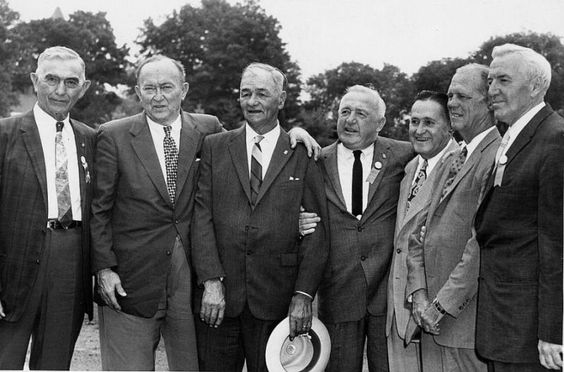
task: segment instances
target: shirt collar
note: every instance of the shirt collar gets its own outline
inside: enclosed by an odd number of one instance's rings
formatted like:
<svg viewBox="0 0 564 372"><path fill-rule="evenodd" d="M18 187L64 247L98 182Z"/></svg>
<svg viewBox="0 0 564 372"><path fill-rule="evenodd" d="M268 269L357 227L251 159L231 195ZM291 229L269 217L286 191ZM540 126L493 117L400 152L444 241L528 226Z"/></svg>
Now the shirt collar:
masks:
<svg viewBox="0 0 564 372"><path fill-rule="evenodd" d="M338 147L338 156L341 156L346 159L349 159L354 157L353 150L349 149L341 142L339 142ZM374 142L367 147L361 150L362 154L361 158L366 157L373 153L374 149Z"/></svg>
<svg viewBox="0 0 564 372"><path fill-rule="evenodd" d="M278 138L280 133L280 126L278 120L277 123L275 127L268 132L262 135L264 137L261 142L262 144L265 140L267 143L273 143L273 141L277 141ZM254 142L254 138L259 135L258 133L254 131L252 127L247 123L246 124L246 139L247 143L252 143Z"/></svg>
<svg viewBox="0 0 564 372"><path fill-rule="evenodd" d="M467 158L471 155L478 146L483 139L492 131L497 129L495 125L494 125L475 136L469 143L465 145L467 149Z"/></svg>
<svg viewBox="0 0 564 372"><path fill-rule="evenodd" d="M145 115L148 123L150 127L152 127L153 130L158 131L164 133L164 130L160 129L164 127L165 126L152 120L149 116ZM173 132L179 132L181 128L182 124L181 119L181 115L179 114L177 118L170 124L171 130Z"/></svg>
<svg viewBox="0 0 564 372"><path fill-rule="evenodd" d="M34 117L37 123L37 124L42 123L53 123L52 127L54 131L56 131L56 127L55 123L58 122L58 121L46 112L36 103L33 108ZM61 121L65 124L64 127L68 127L70 124L69 116L67 113L67 116Z"/></svg>
<svg viewBox="0 0 564 372"><path fill-rule="evenodd" d="M429 159L427 159L428 163L426 170L427 169L426 173L429 174L435 166L440 160L443 156L446 153L447 149L451 147L454 140L451 138L445 147L437 154L433 157ZM418 170L422 165L425 160L421 155L417 155L419 156L419 161Z"/></svg>
<svg viewBox="0 0 564 372"><path fill-rule="evenodd" d="M507 130L509 133L511 139L515 139L517 135L521 132L526 125L546 104L542 102L532 108L517 120L513 125L509 126Z"/></svg>

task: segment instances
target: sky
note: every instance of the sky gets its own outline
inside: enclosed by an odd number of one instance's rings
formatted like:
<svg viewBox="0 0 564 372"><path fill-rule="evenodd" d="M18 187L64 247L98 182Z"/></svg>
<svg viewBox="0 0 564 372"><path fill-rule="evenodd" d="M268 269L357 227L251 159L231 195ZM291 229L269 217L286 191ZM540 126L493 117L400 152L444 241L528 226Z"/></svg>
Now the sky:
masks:
<svg viewBox="0 0 564 372"><path fill-rule="evenodd" d="M517 32L551 33L564 39L564 0L339 0L259 0L260 4L268 14L278 19L282 27L280 35L291 57L300 66L304 80L311 76L336 67L344 62L361 62L379 69L386 63L398 66L404 73L411 74L430 61L445 58L466 57L491 37ZM50 17L58 5L66 16L78 10L107 13L107 18L113 27L118 45L127 44L133 53L139 50L134 44L144 20L150 17L158 24L175 10L179 10L184 4L199 5L199 0L32 0L8 0L10 7L19 13L23 21ZM237 0L227 0L233 4Z"/></svg>

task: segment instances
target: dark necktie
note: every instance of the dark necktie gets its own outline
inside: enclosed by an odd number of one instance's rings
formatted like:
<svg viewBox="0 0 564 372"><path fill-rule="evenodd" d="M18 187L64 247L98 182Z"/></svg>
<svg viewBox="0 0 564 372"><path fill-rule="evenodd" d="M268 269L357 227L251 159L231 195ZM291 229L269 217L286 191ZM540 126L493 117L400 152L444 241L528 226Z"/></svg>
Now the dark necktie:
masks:
<svg viewBox="0 0 564 372"><path fill-rule="evenodd" d="M447 178L447 179L442 190L441 199L442 200L448 191L449 188L452 184L454 180L464 164L467 156L467 149L465 146L456 157L451 164Z"/></svg>
<svg viewBox="0 0 564 372"><path fill-rule="evenodd" d="M410 203L415 196L416 196L426 179L427 178L426 169L428 165L428 161L425 159L416 177L415 181L410 190L407 201L407 207L406 211L410 208Z"/></svg>
<svg viewBox="0 0 564 372"><path fill-rule="evenodd" d="M63 227L68 227L73 218L72 213L70 191L68 173L68 160L62 135L62 131L64 124L63 122L56 122L56 129L55 143L56 155L55 163L56 167L56 189L58 208L58 219Z"/></svg>
<svg viewBox="0 0 564 372"><path fill-rule="evenodd" d="M175 202L176 186L177 174L178 152L175 142L171 135L171 126L164 126L165 136L163 142L165 158L166 176L167 188L172 204L176 203Z"/></svg>
<svg viewBox="0 0 564 372"><path fill-rule="evenodd" d="M260 143L264 138L265 136L259 135L254 138L254 144L252 149L251 158L251 173L250 177L251 193L251 202L254 207L262 182L262 152L261 148Z"/></svg>
<svg viewBox="0 0 564 372"><path fill-rule="evenodd" d="M363 177L362 163L360 157L363 151L359 150L353 151L354 157L352 181L352 214L355 216L361 215L362 211Z"/></svg>

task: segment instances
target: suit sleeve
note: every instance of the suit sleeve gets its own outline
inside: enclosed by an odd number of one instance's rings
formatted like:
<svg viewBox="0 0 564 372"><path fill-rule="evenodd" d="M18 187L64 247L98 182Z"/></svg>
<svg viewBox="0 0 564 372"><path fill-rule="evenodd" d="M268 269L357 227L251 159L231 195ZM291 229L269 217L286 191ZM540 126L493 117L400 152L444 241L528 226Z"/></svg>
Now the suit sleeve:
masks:
<svg viewBox="0 0 564 372"><path fill-rule="evenodd" d="M560 129L555 135L549 138L540 166L538 184L538 242L539 252L538 325L538 338L544 341L557 344L562 344L563 264L563 199L564 187L563 183L564 175L564 130ZM562 123L561 119L558 123Z"/></svg>
<svg viewBox="0 0 564 372"><path fill-rule="evenodd" d="M305 179L305 187L302 202L302 206L308 211L314 212L321 218L321 222L313 233L304 237L300 244L299 250L300 260L299 271L294 290L304 292L314 296L321 280L328 258L328 215L323 176L318 164L312 159L308 159L308 167Z"/></svg>
<svg viewBox="0 0 564 372"><path fill-rule="evenodd" d="M219 256L214 227L212 210L213 206L212 193L212 149L208 136L203 141L201 156L200 172L195 199L195 204L191 230L192 254L193 264L196 272L198 284L201 284L207 280L220 277L225 277L225 272Z"/></svg>
<svg viewBox="0 0 564 372"><path fill-rule="evenodd" d="M410 234L408 241L408 252L406 260L408 272L407 277L406 291L405 292L406 298L410 296L419 289L427 289L424 258L424 239L421 241L420 234L421 228L427 224L427 209L418 215L414 230Z"/></svg>
<svg viewBox="0 0 564 372"><path fill-rule="evenodd" d="M118 264L116 256L113 250L112 225L112 210L116 197L119 178L118 169L117 146L111 135L106 131L104 126L101 126L98 133L96 146L95 159L95 172L96 176L95 180L94 195L91 208L91 238L92 260L92 271L95 273L101 269L114 267Z"/></svg>

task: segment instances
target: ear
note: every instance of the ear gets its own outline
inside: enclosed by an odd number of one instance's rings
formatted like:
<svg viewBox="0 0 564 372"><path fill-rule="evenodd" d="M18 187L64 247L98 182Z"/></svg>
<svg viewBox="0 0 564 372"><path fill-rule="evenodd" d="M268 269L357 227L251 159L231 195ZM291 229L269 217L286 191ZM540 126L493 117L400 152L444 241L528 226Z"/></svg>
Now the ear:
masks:
<svg viewBox="0 0 564 372"><path fill-rule="evenodd" d="M185 82L182 85L182 101L185 98L189 90L189 83Z"/></svg>
<svg viewBox="0 0 564 372"><path fill-rule="evenodd" d="M531 83L531 92L530 94L532 98L535 98L539 96L539 95L543 96L546 92L543 88L541 81L541 79L537 77Z"/></svg>
<svg viewBox="0 0 564 372"><path fill-rule="evenodd" d="M37 92L37 90L36 86L39 78L37 74L35 72L31 72L30 74L30 78L34 87L34 91Z"/></svg>
<svg viewBox="0 0 564 372"><path fill-rule="evenodd" d="M382 117L382 118L378 120L377 128L377 132L380 132L383 128L386 122L386 118L384 117Z"/></svg>
<svg viewBox="0 0 564 372"><path fill-rule="evenodd" d="M91 81L89 80L85 80L82 87L80 95L80 97L81 99L89 88L91 84Z"/></svg>
<svg viewBox="0 0 564 372"><path fill-rule="evenodd" d="M279 103L278 108L281 109L284 107L285 102L287 95L286 91L282 91L279 98Z"/></svg>
<svg viewBox="0 0 564 372"><path fill-rule="evenodd" d="M136 95L137 95L140 101L142 101L142 98L140 89L138 85L136 85L135 88Z"/></svg>

